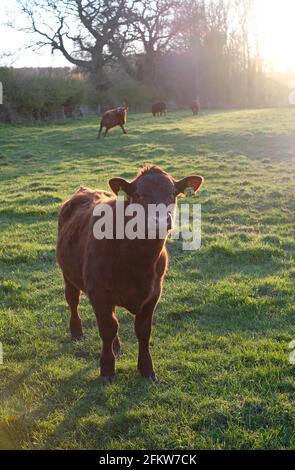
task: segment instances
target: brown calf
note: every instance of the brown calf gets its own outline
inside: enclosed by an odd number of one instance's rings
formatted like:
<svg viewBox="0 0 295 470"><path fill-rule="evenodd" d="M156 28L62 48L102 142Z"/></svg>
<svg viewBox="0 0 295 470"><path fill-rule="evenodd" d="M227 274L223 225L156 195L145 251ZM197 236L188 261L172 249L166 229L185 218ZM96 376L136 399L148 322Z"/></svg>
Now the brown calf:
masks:
<svg viewBox="0 0 295 470"><path fill-rule="evenodd" d="M118 108L111 109L105 112L104 113L101 120L100 127L98 132L97 139L100 139L100 136L103 128L105 127L104 137L106 136L109 130L110 129L118 125L120 126L124 134L127 134L126 130L124 126L126 124L127 118L127 114L128 108L126 107L116 107Z"/></svg>
<svg viewBox="0 0 295 470"><path fill-rule="evenodd" d="M168 257L165 244L170 225L162 238L148 239L149 238L129 240L125 237L110 239L104 238L100 239L94 238L93 227L97 218L93 216L93 211L101 202L111 207L112 221L116 220L117 193L122 190L126 195L125 208L131 203L140 204L146 215L149 204L164 204L166 207L175 203L178 195L183 194L187 187L192 187L195 193L200 187L204 179L199 176L190 176L177 181L157 166L149 166L142 170L131 183L121 178L114 178L108 181L113 193L80 188L62 207L59 217L57 252L57 259L63 273L65 285L65 296L71 311L70 325L71 335L74 340L81 339L83 335L81 319L78 312L78 307L81 291L87 294L94 309L102 342L102 351L100 359L101 376L105 382L111 382L115 374L115 356L120 352L120 343L118 335L118 323L115 313L115 306L125 307L135 318L135 332L138 339L139 350L138 355L138 369L143 376L152 380L156 379L149 348L153 313L161 295L163 279L167 266ZM171 221L171 213L168 213L167 220Z"/></svg>
<svg viewBox="0 0 295 470"><path fill-rule="evenodd" d="M200 110L200 104L198 100L193 100L195 101L192 101L191 105L191 109L193 113L193 115L198 115Z"/></svg>
<svg viewBox="0 0 295 470"><path fill-rule="evenodd" d="M167 107L165 102L157 102L152 105L152 113L154 117L157 116L162 116L163 114L166 115L167 111Z"/></svg>

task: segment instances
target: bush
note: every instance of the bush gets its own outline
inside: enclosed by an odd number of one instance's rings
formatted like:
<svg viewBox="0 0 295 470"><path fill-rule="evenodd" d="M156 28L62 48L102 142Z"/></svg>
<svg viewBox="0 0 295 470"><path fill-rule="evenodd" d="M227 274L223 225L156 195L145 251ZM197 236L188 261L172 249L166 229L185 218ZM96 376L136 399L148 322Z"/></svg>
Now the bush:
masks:
<svg viewBox="0 0 295 470"><path fill-rule="evenodd" d="M3 83L4 95L4 104L9 104L21 116L26 118L31 117L43 117L52 116L59 110L64 107L73 108L82 103L86 94L86 86L85 81L70 77L53 76L47 75L43 76L33 75L25 75L12 69L4 68L0 68L0 79Z"/></svg>

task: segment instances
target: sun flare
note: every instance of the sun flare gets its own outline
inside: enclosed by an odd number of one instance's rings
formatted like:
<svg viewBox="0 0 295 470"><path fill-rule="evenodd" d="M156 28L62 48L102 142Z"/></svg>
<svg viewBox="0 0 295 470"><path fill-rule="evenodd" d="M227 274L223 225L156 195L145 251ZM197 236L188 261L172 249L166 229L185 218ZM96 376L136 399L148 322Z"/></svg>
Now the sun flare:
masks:
<svg viewBox="0 0 295 470"><path fill-rule="evenodd" d="M282 71L286 71L295 70L295 54L293 49L295 42L295 30L294 26L295 10L295 0L256 0L256 28L261 46L261 52L266 61L270 63L275 70Z"/></svg>

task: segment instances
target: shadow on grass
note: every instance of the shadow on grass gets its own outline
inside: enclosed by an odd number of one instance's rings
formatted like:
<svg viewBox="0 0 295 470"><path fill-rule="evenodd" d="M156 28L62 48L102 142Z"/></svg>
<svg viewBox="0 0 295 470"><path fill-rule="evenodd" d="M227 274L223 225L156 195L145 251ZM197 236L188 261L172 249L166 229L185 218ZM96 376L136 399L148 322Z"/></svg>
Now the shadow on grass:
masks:
<svg viewBox="0 0 295 470"><path fill-rule="evenodd" d="M86 440L85 445L89 444L89 432L96 433L91 438L92 445L95 440L94 448L103 448L107 439L115 438L130 425L138 424L138 418L134 420L128 417L130 411L144 401L155 385L142 378L136 373L135 365L131 376L124 371L124 381L128 380L127 385L120 381L120 358L117 362L117 373L115 383L107 386L103 385L99 376L99 368L95 369L95 377L88 378L88 374L93 372L94 366L93 362L78 372L74 373L68 378L63 378L53 393L45 395L40 406L29 413L24 412L0 427L0 436L3 436L3 442L4 448L21 448L23 441L31 442L33 433L38 428L38 420L46 421L47 416L59 411L63 414L62 422L55 427L53 431L49 431L41 446L42 449L57 448L62 441L65 434L75 432L79 438L83 440L82 426ZM31 367L16 377L11 382L3 391L0 401L0 405L13 396L23 384L35 374L40 373L43 366L47 366L61 355L69 354L69 344L62 346L59 351L49 356L44 363ZM120 408L114 412L109 402L109 396L118 384L123 389L123 393L120 397ZM94 425L87 423L81 425L81 421L89 416L92 411L101 420ZM81 395L79 398L72 392L79 386ZM78 352L73 354L79 356ZM95 430L90 428L94 426Z"/></svg>
<svg viewBox="0 0 295 470"><path fill-rule="evenodd" d="M133 377L129 379L127 388L122 382L118 385L124 388L123 393L120 398L119 410L110 409L109 400L109 394L113 392L109 389L117 385L104 386L101 382L99 377L87 381L85 385L83 397L75 402L68 410L61 424L55 428L54 432L49 435L42 445L43 449L56 447L62 440L65 433L75 430L85 446L89 448L103 449L111 439L121 438L119 436L128 432L132 427L140 425L140 417L134 417L130 416L130 412L139 405L144 402L146 397L150 394L151 388L156 386L139 377L134 371ZM79 375L73 375L68 382L66 386L71 388L75 383L77 379L82 381L87 369ZM45 417L51 409L50 401L36 412ZM52 398L57 402L63 397L64 392ZM120 382L120 368L116 378L117 382ZM94 417L94 423L91 422L91 412Z"/></svg>

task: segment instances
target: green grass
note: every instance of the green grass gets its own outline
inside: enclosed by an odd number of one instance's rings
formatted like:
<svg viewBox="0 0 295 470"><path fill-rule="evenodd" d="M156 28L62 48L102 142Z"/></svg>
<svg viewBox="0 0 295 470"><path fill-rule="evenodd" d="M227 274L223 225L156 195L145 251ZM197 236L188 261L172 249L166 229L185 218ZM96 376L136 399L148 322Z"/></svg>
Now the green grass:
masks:
<svg viewBox="0 0 295 470"><path fill-rule="evenodd" d="M0 337L4 350L4 363L0 368L0 448L49 449L93 448L100 449L295 449L294 368L288 361L288 343L295 338L295 247L294 234L295 196L295 109L215 112L204 113L197 119L186 112L169 114L167 118L155 119L148 115L130 115L127 136L121 135L120 129L112 130L108 138L99 142L95 141L97 120L80 120L41 126L3 126L0 130ZM105 387L100 383L98 366L100 343L94 315L86 299L82 301L81 309L85 330L85 341L74 345L69 339L67 306L64 299L62 277L55 261L56 222L59 206L81 184L91 187L106 188L108 179L113 176L132 177L144 162L156 163L179 178L190 173L199 173L205 177L205 184L196 199L184 199L202 203L202 248L197 252L183 252L179 241L169 242L170 266L165 282L163 297L157 309L153 327L152 349L159 380L157 384L148 383L138 376L136 368L137 347L131 316L120 308L119 315L123 353L117 363L117 378L113 385Z"/></svg>

